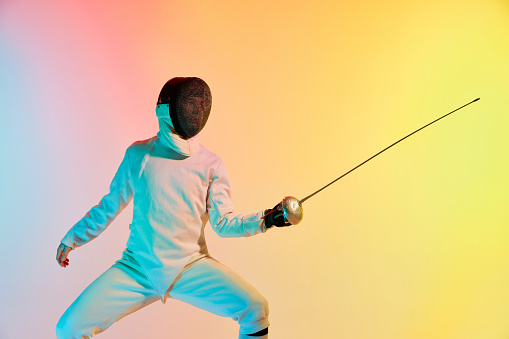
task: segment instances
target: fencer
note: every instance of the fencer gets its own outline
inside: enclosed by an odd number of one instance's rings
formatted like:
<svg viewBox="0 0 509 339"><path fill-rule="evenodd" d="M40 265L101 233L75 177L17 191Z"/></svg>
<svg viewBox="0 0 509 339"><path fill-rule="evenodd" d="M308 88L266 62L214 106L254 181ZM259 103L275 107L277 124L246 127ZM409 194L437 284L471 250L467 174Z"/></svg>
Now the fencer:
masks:
<svg viewBox="0 0 509 339"><path fill-rule="evenodd" d="M133 218L126 247L120 259L89 285L67 309L56 325L57 338L89 338L103 331L120 319L158 300L177 299L218 315L232 318L240 325L239 338L268 338L268 303L260 293L239 275L210 256L204 236L204 227L208 222L218 235L224 237L246 237L265 232L273 226L290 226L281 211L281 203L270 209L248 214L236 213L232 205L230 184L223 161L216 155L199 144L198 135L207 122L211 110L212 98L210 88L201 78L171 78L161 89L156 108L159 127L157 135L149 139L136 142L129 146L110 186L109 193L66 233L57 250L56 260L63 268L69 265L68 253L99 236L133 199Z"/></svg>

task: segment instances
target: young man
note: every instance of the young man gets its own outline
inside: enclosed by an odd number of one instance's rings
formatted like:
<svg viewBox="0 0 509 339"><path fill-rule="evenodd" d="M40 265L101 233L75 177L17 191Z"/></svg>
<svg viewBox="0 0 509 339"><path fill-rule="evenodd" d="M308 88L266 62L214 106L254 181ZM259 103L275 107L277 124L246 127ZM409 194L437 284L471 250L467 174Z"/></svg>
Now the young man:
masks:
<svg viewBox="0 0 509 339"><path fill-rule="evenodd" d="M57 250L56 260L63 268L69 264L68 252L96 238L133 199L134 206L130 235L122 258L87 287L62 316L57 325L57 338L88 338L103 331L121 318L158 300L165 302L167 298L178 299L218 315L230 317L240 323L239 338L268 338L268 304L264 297L246 281L230 269L209 256L204 236L204 227L208 220L216 233L223 237L243 237L265 232L272 226L290 226L282 213L280 203L272 209L249 214L235 213L232 205L230 183L222 160L199 144L197 135L206 124L211 108L211 93L207 84L199 78L173 78L163 85L155 111L160 123L157 135L147 140L136 142L129 147L111 184L109 193L67 232Z"/></svg>

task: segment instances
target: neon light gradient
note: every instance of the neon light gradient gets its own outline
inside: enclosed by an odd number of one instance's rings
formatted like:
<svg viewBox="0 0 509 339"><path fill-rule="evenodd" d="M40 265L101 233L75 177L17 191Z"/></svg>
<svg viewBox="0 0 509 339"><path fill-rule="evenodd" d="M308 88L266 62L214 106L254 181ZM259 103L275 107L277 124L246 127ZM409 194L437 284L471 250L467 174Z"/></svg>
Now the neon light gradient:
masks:
<svg viewBox="0 0 509 339"><path fill-rule="evenodd" d="M53 259L60 239L105 193L126 149L133 141L149 138L157 132L155 105L161 85L172 76L200 76L211 86L213 101L211 116L200 137L201 143L224 159L231 180L236 210L248 213L271 207L287 195L303 198L409 132L480 96L481 100L409 138L304 203L304 221L296 226L245 239L221 239L207 228L208 247L213 256L245 277L270 301L271 338L503 339L509 337L509 195L509 2L500 0L384 1L353 2L337 1L51 1L5 0L0 3L0 126L2 167L0 176L1 220L0 255L4 267L0 284L0 338L52 338L60 315L89 283L115 262L125 246L133 208L126 210L98 239L70 253L70 266L62 270ZM104 338L236 338L237 325L229 319L219 318L179 302L155 304L120 321L99 337Z"/></svg>

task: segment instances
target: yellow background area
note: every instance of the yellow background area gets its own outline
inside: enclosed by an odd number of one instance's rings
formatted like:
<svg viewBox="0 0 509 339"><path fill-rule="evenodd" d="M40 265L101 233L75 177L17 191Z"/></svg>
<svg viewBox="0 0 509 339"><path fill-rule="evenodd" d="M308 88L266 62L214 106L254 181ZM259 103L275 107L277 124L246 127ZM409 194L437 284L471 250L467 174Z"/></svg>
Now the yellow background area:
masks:
<svg viewBox="0 0 509 339"><path fill-rule="evenodd" d="M272 207L286 195L305 197L405 135L476 98L481 99L402 142L305 202L303 223L246 239L222 239L206 228L210 254L245 277L270 301L270 338L505 339L509 338L509 231L508 226L509 154L509 3L505 1L318 1L150 1L138 2L104 1L74 3L7 1L1 10L4 67L11 81L2 80L7 126L2 133L3 152L13 164L1 181L6 190L2 213L13 227L2 245L3 258L15 251L15 244L31 244L23 256L48 258L28 272L9 262L10 276L2 288L29 290L42 315L19 304L27 295L4 295L1 316L2 330L17 337L37 336L18 319L33 319L43 337L51 338L58 318L82 290L121 255L128 233L131 211L124 212L97 240L70 253L71 265L64 271L54 261L54 253L63 234L104 195L128 144L156 134L155 101L164 82L174 76L200 76L210 85L213 97L212 114L199 139L203 145L223 158L232 183L234 203L238 212L252 212ZM236 338L236 324L175 301L155 304L114 324L101 338Z"/></svg>

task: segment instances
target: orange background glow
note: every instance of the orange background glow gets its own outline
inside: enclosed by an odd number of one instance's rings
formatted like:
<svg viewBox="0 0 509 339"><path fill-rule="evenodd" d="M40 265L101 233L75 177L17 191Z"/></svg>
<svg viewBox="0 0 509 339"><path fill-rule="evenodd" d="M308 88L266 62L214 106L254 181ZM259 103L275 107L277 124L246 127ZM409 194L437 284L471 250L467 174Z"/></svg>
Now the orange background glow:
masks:
<svg viewBox="0 0 509 339"><path fill-rule="evenodd" d="M1 220L0 338L53 338L56 321L82 290L120 257L126 243L132 210L127 209L98 239L70 253L70 267L62 270L54 260L57 245L67 230L103 197L127 147L134 141L149 138L157 132L155 105L160 88L172 76L199 76L213 89L212 114L200 137L201 143L224 159L232 183L234 203L238 212L254 212L271 207L287 195L303 198L403 136L479 96L481 100L409 138L304 203L303 223L246 239L221 239L207 228L210 254L245 277L270 301L270 338L505 339L509 337L509 132L509 2L501 0L383 1L94 1L55 1L4 0L0 2L0 77ZM232 320L217 317L177 301L154 304L114 324L100 338L237 338L237 326Z"/></svg>

